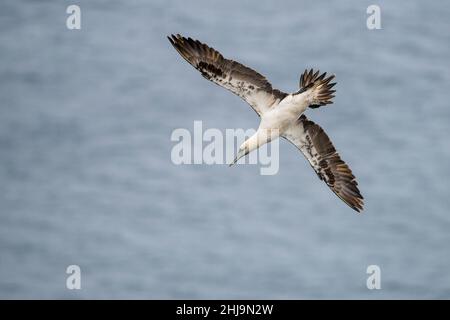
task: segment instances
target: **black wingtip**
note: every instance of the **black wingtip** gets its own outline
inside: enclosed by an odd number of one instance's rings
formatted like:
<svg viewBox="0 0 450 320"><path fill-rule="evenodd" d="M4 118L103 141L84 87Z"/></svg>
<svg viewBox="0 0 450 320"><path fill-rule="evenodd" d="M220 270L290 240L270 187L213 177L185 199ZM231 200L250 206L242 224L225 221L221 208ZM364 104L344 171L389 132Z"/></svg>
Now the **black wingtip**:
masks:
<svg viewBox="0 0 450 320"><path fill-rule="evenodd" d="M168 36L167 37L167 38L172 45L174 45L176 40L176 37L172 34Z"/></svg>
<svg viewBox="0 0 450 320"><path fill-rule="evenodd" d="M171 34L166 37L170 40L168 41L175 42L180 39L181 39L185 38L183 37L179 34Z"/></svg>

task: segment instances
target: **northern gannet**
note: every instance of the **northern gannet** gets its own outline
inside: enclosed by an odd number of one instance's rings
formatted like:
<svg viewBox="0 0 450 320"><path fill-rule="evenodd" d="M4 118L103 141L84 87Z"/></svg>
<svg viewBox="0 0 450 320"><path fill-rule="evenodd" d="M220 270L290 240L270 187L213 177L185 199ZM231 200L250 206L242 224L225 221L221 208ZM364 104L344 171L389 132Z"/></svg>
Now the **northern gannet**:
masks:
<svg viewBox="0 0 450 320"><path fill-rule="evenodd" d="M332 87L337 83L330 83L334 75L327 77L325 73L314 72L313 69L307 70L300 76L299 91L289 94L273 88L271 83L261 74L235 61L224 58L219 52L205 44L191 38L186 38L178 34L168 37L169 41L182 57L201 73L203 77L227 89L240 97L249 104L261 119L258 130L240 146L236 157L230 166L250 152L279 137L283 137L298 148L306 158L320 179L324 181L336 195L352 208L359 213L363 208L363 198L357 186L357 182L349 167L340 157L329 138L322 128L306 117L303 113L308 107L315 108L332 103L331 99L334 97Z"/></svg>

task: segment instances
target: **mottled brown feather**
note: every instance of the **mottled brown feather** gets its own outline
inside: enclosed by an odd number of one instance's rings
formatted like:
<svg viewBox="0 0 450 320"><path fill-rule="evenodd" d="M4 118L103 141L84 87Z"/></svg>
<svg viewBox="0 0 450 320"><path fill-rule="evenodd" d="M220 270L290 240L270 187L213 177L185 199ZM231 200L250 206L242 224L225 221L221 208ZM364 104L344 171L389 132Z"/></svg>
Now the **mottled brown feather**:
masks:
<svg viewBox="0 0 450 320"><path fill-rule="evenodd" d="M337 196L352 208L358 212L362 211L364 206L363 198L357 186L358 184L351 170L348 166L340 157L328 136L321 127L308 119L303 114L298 120L296 126L291 128L282 136L297 147L304 155L321 180L323 180Z"/></svg>
<svg viewBox="0 0 450 320"><path fill-rule="evenodd" d="M243 65L238 62L224 58L221 53L197 40L190 38L186 38L179 35L171 35L168 39L181 56L201 73L203 77L231 91L249 103L259 116L277 102L283 99L287 94L276 89L273 89L271 84L265 77L254 70Z"/></svg>

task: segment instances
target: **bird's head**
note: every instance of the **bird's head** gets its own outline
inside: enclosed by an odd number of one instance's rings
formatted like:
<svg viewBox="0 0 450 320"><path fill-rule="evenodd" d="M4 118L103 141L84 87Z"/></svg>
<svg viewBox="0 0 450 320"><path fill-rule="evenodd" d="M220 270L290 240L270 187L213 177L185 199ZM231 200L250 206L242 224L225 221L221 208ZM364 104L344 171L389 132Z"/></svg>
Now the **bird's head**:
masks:
<svg viewBox="0 0 450 320"><path fill-rule="evenodd" d="M248 146L247 141L241 145L235 158L232 163L229 164L230 167L236 163L239 159L247 155L249 152L250 151Z"/></svg>

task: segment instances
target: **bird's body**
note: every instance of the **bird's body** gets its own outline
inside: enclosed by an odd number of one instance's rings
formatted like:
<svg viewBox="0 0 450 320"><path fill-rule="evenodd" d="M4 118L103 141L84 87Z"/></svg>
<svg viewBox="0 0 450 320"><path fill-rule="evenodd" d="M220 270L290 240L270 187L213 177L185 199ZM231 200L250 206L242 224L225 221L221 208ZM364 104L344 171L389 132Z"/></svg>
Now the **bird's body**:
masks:
<svg viewBox="0 0 450 320"><path fill-rule="evenodd" d="M305 111L309 104L305 93L296 95L290 94L285 97L276 107L271 108L261 116L260 128L265 129L278 129L281 136L287 128L294 124L300 115Z"/></svg>
<svg viewBox="0 0 450 320"><path fill-rule="evenodd" d="M272 87L265 77L253 70L235 61L226 59L217 51L198 41L178 35L173 35L168 39L182 57L202 73L203 77L229 90L239 96L247 102L261 118L259 127L255 134L245 141L240 147L236 158L232 164L250 152L279 137L283 137L297 147L304 155L321 180L324 180L334 193L353 209L359 212L363 207L363 198L360 193L355 178L347 165L342 160L323 129L310 120L303 114L308 107L315 108L332 103L334 83L330 83L334 76L326 77L326 73L320 74L312 70L304 72L300 79L300 90L290 94L285 93Z"/></svg>
<svg viewBox="0 0 450 320"><path fill-rule="evenodd" d="M266 112L261 115L260 124L254 136L249 138L239 149L244 149L249 153L266 143L284 135L287 130L292 126L295 125L297 119L307 108L308 104L303 94L296 96L289 94L275 106L269 108Z"/></svg>
<svg viewBox="0 0 450 320"><path fill-rule="evenodd" d="M280 130L289 125L294 120L293 116L298 115L303 113L306 108L304 102L299 99L295 99L293 95L289 94L284 99L280 101L278 105L271 108L261 116L261 126L268 128L272 128L274 127L280 129Z"/></svg>

